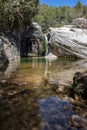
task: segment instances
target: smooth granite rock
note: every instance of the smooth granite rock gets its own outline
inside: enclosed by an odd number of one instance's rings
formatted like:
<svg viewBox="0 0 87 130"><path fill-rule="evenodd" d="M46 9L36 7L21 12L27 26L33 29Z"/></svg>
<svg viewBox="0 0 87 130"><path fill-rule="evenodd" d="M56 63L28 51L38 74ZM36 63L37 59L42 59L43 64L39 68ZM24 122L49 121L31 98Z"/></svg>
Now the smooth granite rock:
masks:
<svg viewBox="0 0 87 130"><path fill-rule="evenodd" d="M51 28L49 29L49 33L48 33L50 38L49 39L50 51L54 53L52 54L56 54L58 56L73 56L79 58L87 58L87 29L75 28L73 26L69 25L66 26L58 28Z"/></svg>

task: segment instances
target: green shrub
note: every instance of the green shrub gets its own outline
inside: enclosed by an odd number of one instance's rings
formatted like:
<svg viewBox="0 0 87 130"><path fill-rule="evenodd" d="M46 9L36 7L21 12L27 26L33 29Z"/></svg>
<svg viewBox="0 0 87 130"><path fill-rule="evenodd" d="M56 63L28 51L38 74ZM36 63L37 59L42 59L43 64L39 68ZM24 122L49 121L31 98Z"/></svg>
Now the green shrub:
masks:
<svg viewBox="0 0 87 130"><path fill-rule="evenodd" d="M43 37L42 46L42 55L45 55L46 50L45 39Z"/></svg>

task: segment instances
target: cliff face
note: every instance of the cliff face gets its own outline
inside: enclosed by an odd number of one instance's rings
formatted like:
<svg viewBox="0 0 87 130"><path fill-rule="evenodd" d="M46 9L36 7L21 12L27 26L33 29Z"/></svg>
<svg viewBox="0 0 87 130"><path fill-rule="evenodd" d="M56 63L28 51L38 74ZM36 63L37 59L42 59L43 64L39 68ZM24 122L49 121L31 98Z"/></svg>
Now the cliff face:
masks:
<svg viewBox="0 0 87 130"><path fill-rule="evenodd" d="M41 28L37 23L33 22L32 25L33 26L28 27L22 32L21 41L21 56L37 56L41 55L41 51L42 47L41 48L42 44L41 46L42 34L42 29Z"/></svg>
<svg viewBox="0 0 87 130"><path fill-rule="evenodd" d="M58 56L74 56L78 58L87 58L87 29L75 28L72 26L63 26L65 27L55 28L50 28L49 33L50 40L49 38L50 51L57 55Z"/></svg>
<svg viewBox="0 0 87 130"><path fill-rule="evenodd" d="M23 56L36 56L41 55L42 45L41 46L42 36L42 30L41 28L37 23L33 22L31 27L27 27L26 29L21 32L23 33L19 33L15 30L13 30L12 35L10 38L3 36L0 37L0 63L3 63L12 61L16 60L20 60L20 55Z"/></svg>

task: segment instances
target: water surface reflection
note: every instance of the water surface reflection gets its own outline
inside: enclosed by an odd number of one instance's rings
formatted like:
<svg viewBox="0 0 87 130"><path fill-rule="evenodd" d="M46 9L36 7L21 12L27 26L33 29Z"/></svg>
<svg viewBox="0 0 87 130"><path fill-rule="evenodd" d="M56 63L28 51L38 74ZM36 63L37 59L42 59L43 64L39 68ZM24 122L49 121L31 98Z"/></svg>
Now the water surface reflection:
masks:
<svg viewBox="0 0 87 130"><path fill-rule="evenodd" d="M19 82L27 82L31 83L30 82L34 84L38 84L42 82L44 78L44 77L48 76L46 77L55 78L53 79L58 80L62 82L61 80L63 80L63 82L72 81L74 73L78 71L82 71L81 72L86 70L87 68L87 61L85 60L74 61L64 60L63 61L58 59L56 60L50 60L42 58L29 58L27 59L22 59L22 62L17 73L15 79L14 77L14 81Z"/></svg>
<svg viewBox="0 0 87 130"><path fill-rule="evenodd" d="M73 129L74 128L69 125L69 121L70 117L74 114L73 113L72 107L69 101L67 100L62 99L55 97L50 97L46 99L42 99L38 100L39 106L39 115L41 119L41 123L42 121L41 125L42 129L40 130L73 130ZM74 129L74 130L78 130L79 129Z"/></svg>

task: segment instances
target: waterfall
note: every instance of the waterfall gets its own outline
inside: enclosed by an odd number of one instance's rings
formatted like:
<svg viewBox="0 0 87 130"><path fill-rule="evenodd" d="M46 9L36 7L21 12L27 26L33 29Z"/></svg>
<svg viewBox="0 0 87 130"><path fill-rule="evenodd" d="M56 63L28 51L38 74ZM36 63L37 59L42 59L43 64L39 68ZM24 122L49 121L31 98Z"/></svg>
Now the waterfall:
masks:
<svg viewBox="0 0 87 130"><path fill-rule="evenodd" d="M45 47L46 49L45 56L48 55L48 39L46 35L47 34L44 35L45 41Z"/></svg>

